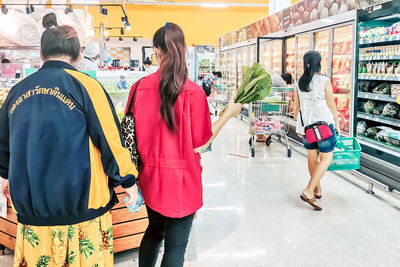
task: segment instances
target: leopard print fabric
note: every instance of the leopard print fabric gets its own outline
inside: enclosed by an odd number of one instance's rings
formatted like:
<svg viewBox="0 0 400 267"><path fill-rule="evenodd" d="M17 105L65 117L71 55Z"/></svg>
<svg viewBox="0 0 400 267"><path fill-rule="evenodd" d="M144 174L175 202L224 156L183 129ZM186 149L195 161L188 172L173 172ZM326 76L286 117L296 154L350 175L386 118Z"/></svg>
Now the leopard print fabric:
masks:
<svg viewBox="0 0 400 267"><path fill-rule="evenodd" d="M125 142L125 146L130 152L131 157L132 161L138 169L141 161L137 146L135 127L135 119L132 114L128 114L130 115L126 115L122 118L121 125L121 131Z"/></svg>

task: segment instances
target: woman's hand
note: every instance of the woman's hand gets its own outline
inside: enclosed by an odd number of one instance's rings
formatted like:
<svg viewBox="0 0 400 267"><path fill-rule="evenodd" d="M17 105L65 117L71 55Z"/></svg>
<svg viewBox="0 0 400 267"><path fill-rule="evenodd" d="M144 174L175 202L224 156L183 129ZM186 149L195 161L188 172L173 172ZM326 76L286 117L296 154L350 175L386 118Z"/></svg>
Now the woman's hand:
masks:
<svg viewBox="0 0 400 267"><path fill-rule="evenodd" d="M243 106L243 104L238 103L234 103L234 101L235 100L231 99L228 104L226 108L226 109L225 113L231 117L235 117L240 114L240 112Z"/></svg>
<svg viewBox="0 0 400 267"><path fill-rule="evenodd" d="M135 204L138 197L138 188L136 183L134 186L125 189L126 193L129 195L129 199L127 203L126 204L127 207Z"/></svg>
<svg viewBox="0 0 400 267"><path fill-rule="evenodd" d="M9 183L8 179L3 179L2 184L2 186L1 191L3 196L7 198L10 196L9 191Z"/></svg>
<svg viewBox="0 0 400 267"><path fill-rule="evenodd" d="M297 133L298 137L303 138L303 135L299 133L298 134Z"/></svg>

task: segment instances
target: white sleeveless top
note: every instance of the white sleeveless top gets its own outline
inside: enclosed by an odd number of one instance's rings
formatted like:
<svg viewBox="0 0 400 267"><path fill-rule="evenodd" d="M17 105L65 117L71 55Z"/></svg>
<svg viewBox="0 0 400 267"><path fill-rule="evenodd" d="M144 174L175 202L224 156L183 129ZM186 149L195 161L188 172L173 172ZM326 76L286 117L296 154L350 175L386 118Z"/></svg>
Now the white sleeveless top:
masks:
<svg viewBox="0 0 400 267"><path fill-rule="evenodd" d="M330 79L327 77L319 74L315 74L309 86L311 90L310 92L303 92L297 87L296 89L299 96L300 102L300 107L302 114L303 121L305 126L321 121L325 121L329 124L334 124L334 117L326 102L325 89L325 83ZM302 126L300 114L298 114L296 132L304 135L304 127Z"/></svg>

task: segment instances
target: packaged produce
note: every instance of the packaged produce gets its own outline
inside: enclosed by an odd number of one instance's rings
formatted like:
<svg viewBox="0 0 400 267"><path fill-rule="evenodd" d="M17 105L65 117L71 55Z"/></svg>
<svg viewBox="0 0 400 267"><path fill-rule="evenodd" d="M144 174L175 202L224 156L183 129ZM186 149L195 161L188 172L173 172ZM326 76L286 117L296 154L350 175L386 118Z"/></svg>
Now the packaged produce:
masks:
<svg viewBox="0 0 400 267"><path fill-rule="evenodd" d="M377 133L378 135L379 129L376 127L372 127L368 128L366 132L366 136L372 138L377 138Z"/></svg>
<svg viewBox="0 0 400 267"><path fill-rule="evenodd" d="M374 108L376 104L375 101L369 100L365 103L364 108L364 109L367 114L371 114L373 112L373 108Z"/></svg>
<svg viewBox="0 0 400 267"><path fill-rule="evenodd" d="M357 124L357 128L356 131L358 135L366 135L367 127L368 129L366 122L361 120L361 122L360 120Z"/></svg>
<svg viewBox="0 0 400 267"><path fill-rule="evenodd" d="M393 131L395 130L388 132L388 143L394 146L400 147L400 131Z"/></svg>
<svg viewBox="0 0 400 267"><path fill-rule="evenodd" d="M374 107L372 112L374 115L378 115L378 116L382 114L385 104L381 104L383 103L379 104Z"/></svg>
<svg viewBox="0 0 400 267"><path fill-rule="evenodd" d="M380 84L373 89L372 92L378 94L390 94L391 92L391 84L387 83L382 83Z"/></svg>
<svg viewBox="0 0 400 267"><path fill-rule="evenodd" d="M382 112L382 116L389 117L393 118L397 116L399 111L399 106L397 104L393 103L389 103L385 105L383 110Z"/></svg>
<svg viewBox="0 0 400 267"><path fill-rule="evenodd" d="M379 126L377 127L379 131L379 133L377 135L377 139L382 142L388 142L388 135L389 137L388 133L394 131L394 129L390 127L383 126Z"/></svg>
<svg viewBox="0 0 400 267"><path fill-rule="evenodd" d="M391 96L394 98L398 98L400 95L400 84L392 84L391 87Z"/></svg>

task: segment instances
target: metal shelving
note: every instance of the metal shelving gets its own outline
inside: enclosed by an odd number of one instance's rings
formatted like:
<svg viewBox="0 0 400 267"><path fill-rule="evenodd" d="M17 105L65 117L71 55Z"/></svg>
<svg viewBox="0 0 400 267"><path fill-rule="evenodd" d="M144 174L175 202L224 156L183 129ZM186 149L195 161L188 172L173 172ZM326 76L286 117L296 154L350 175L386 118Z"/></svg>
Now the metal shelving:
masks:
<svg viewBox="0 0 400 267"><path fill-rule="evenodd" d="M390 45L395 42L399 42L400 40L400 35L398 36L393 36L381 38L373 40L363 41L365 40L360 40L360 47L362 46L366 46L372 44L379 46L377 45Z"/></svg>
<svg viewBox="0 0 400 267"><path fill-rule="evenodd" d="M364 92L358 92L358 97L361 98L375 100L385 101L390 102L397 102L397 100L389 95L383 94L379 94Z"/></svg>
<svg viewBox="0 0 400 267"><path fill-rule="evenodd" d="M379 74L367 74L359 73L358 75L358 79L363 80L371 80L388 81L396 81L400 82L400 75L396 74L398 75Z"/></svg>
<svg viewBox="0 0 400 267"><path fill-rule="evenodd" d="M364 56L360 56L359 61L369 61L386 60L400 60L400 55L394 55L390 56L367 56L369 57Z"/></svg>
<svg viewBox="0 0 400 267"><path fill-rule="evenodd" d="M358 112L357 117L359 118L377 122L385 124L390 125L397 127L400 127L400 119L397 119L372 115L362 112Z"/></svg>
<svg viewBox="0 0 400 267"><path fill-rule="evenodd" d="M357 137L358 141L362 144L365 144L373 147L376 149L390 153L400 156L400 147L396 147L391 145L387 143L382 142L378 140L372 139L361 135L357 135Z"/></svg>

